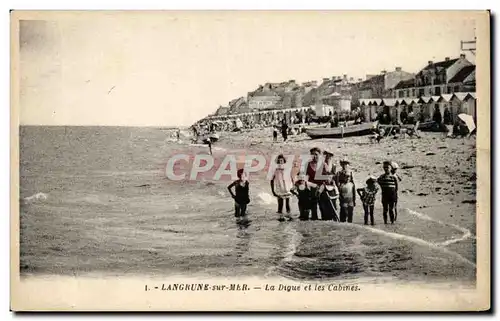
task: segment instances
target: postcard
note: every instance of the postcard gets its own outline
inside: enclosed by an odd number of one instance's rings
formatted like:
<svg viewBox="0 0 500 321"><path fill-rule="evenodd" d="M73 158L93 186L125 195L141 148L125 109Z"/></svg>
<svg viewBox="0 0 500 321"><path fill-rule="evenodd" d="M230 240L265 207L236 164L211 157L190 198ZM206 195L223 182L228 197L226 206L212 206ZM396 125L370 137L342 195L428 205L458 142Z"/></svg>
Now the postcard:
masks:
<svg viewBox="0 0 500 321"><path fill-rule="evenodd" d="M490 18L489 11L21 11L11 11L11 310L20 311L482 311L490 309Z"/></svg>

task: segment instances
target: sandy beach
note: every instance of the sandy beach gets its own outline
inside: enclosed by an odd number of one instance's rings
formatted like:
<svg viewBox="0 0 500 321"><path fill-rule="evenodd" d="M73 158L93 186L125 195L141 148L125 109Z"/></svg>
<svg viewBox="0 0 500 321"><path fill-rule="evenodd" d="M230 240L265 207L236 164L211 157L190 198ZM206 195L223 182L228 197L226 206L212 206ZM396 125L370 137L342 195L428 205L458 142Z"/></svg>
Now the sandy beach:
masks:
<svg viewBox="0 0 500 321"><path fill-rule="evenodd" d="M337 168L340 159L346 157L350 160L356 185L360 187L365 185L365 181L370 173L377 176L383 174L382 161L389 160L397 162L400 167L397 173L401 176L399 202L400 214L397 225L405 226L405 221L417 218L427 220L428 226L420 231L412 231L416 237L425 239L427 233L433 233L432 225L447 225L454 231L449 235L435 235L449 250L458 253L470 260L475 262L476 192L476 145L475 137L463 139L450 139L439 133L421 133L421 138L392 139L387 138L378 143L371 143L368 136L339 139L325 139L311 140L305 133L290 137L285 144L280 136L277 143L272 142L271 129L257 129L236 133L222 133L218 146L228 149L245 149L271 154L280 153L298 155L307 153L312 146L333 152ZM359 203L354 213L358 220L362 217L362 208ZM377 220L381 221L381 202L376 204Z"/></svg>

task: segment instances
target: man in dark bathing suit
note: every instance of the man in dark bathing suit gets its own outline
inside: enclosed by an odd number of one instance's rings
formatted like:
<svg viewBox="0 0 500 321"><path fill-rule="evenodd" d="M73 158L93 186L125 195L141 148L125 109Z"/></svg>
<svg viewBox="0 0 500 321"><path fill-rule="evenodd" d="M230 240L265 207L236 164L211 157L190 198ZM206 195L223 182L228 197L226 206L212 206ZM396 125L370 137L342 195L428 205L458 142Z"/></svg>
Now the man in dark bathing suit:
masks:
<svg viewBox="0 0 500 321"><path fill-rule="evenodd" d="M306 173L308 177L309 182L313 183L315 187L311 187L312 198L310 203L311 209L311 220L318 220L318 203L317 188L323 184L323 181L316 177L317 171L320 170L319 165L319 158L321 154L321 149L315 147L310 150L310 154L312 155L312 159L307 165Z"/></svg>

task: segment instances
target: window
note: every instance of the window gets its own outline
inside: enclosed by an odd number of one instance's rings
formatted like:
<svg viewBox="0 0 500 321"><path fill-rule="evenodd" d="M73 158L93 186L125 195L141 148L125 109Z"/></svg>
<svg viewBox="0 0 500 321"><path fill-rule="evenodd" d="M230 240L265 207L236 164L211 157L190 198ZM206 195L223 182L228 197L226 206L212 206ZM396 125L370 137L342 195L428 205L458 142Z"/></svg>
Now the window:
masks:
<svg viewBox="0 0 500 321"><path fill-rule="evenodd" d="M460 86L455 86L454 88L454 92L459 92L460 90Z"/></svg>
<svg viewBox="0 0 500 321"><path fill-rule="evenodd" d="M420 88L419 91L419 97L425 96L425 89L424 88Z"/></svg>
<svg viewBox="0 0 500 321"><path fill-rule="evenodd" d="M408 88L405 92L405 96L408 97L409 97L409 90Z"/></svg>
<svg viewBox="0 0 500 321"><path fill-rule="evenodd" d="M434 94L437 96L441 95L441 88L438 86L434 88Z"/></svg>
<svg viewBox="0 0 500 321"><path fill-rule="evenodd" d="M412 97L415 97L415 94L416 90L414 89L412 89Z"/></svg>
<svg viewBox="0 0 500 321"><path fill-rule="evenodd" d="M398 97L401 98L403 97L404 93L403 89L402 91L401 89L398 93Z"/></svg>
<svg viewBox="0 0 500 321"><path fill-rule="evenodd" d="M447 89L447 93L449 94L453 94L454 92L453 87L452 86L448 86Z"/></svg>

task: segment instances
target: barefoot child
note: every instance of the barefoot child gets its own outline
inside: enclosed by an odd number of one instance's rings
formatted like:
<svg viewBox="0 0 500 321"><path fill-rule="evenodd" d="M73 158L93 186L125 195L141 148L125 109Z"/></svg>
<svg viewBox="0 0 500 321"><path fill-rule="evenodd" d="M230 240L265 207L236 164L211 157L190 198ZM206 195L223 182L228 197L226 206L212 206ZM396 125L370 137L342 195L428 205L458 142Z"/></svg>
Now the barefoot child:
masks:
<svg viewBox="0 0 500 321"><path fill-rule="evenodd" d="M291 190L293 186L291 175L285 168L286 159L281 153L276 160L277 164L277 168L270 182L272 192L275 197L277 197L278 203L278 207L279 221L285 221L285 217L283 215L283 208L284 202L286 209L286 218L290 220L292 219L290 213L290 204Z"/></svg>
<svg viewBox="0 0 500 321"><path fill-rule="evenodd" d="M340 161L341 169L340 171L336 173L336 182L338 187L340 188L342 184L349 182L354 182L353 180L353 176L352 172L349 167L350 163L346 158L345 158Z"/></svg>
<svg viewBox="0 0 500 321"><path fill-rule="evenodd" d="M228 189L232 197L235 201L235 216L238 223L247 223L249 222L246 211L248 205L250 201L249 194L249 184L246 173L241 168L237 173L239 179L231 183L228 187ZM233 193L232 188L235 187L235 193Z"/></svg>
<svg viewBox="0 0 500 321"><path fill-rule="evenodd" d="M387 224L387 215L389 211L389 217L392 225L394 222L394 205L397 197L397 193L396 193L398 185L398 180L391 172L392 167L390 161L385 161L383 164L384 174L379 177L377 181L381 188L382 199L384 224Z"/></svg>
<svg viewBox="0 0 500 321"><path fill-rule="evenodd" d="M398 168L399 168L398 164L396 162L392 162L391 165L392 167L391 174L395 176L400 183L402 180L400 176L396 173ZM398 212L397 211L398 193L398 190L396 190L395 201L394 206L394 210L395 214L394 221L397 221Z"/></svg>
<svg viewBox="0 0 500 321"><path fill-rule="evenodd" d="M312 199L314 195L312 194L314 193L313 188L316 188L316 184L309 182L307 176L302 173L297 176L297 180L292 189L291 188L291 193L297 196L298 200L299 213L300 213L299 219L304 221L309 219L311 208L313 204Z"/></svg>
<svg viewBox="0 0 500 321"><path fill-rule="evenodd" d="M341 185L339 189L340 216L340 222L346 222L352 223L353 215L354 208L356 204L356 191L354 183L350 179L348 181Z"/></svg>
<svg viewBox="0 0 500 321"><path fill-rule="evenodd" d="M374 176L370 176L366 182L366 187L358 189L357 191L363 204L364 212L364 224L367 225L369 216L371 225L374 225L374 210L375 198L378 191L378 188L376 184L376 179Z"/></svg>

